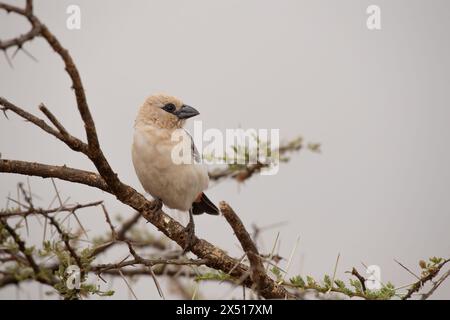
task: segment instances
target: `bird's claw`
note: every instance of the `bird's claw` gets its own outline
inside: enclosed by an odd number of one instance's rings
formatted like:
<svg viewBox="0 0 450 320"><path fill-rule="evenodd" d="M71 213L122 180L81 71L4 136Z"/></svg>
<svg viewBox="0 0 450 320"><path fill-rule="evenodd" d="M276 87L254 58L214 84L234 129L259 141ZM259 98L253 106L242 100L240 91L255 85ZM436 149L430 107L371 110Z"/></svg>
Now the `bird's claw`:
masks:
<svg viewBox="0 0 450 320"><path fill-rule="evenodd" d="M192 248L195 242L195 229L194 224L192 220L191 219L185 229L187 235L186 239L186 243L182 253L183 255L190 251L191 251Z"/></svg>
<svg viewBox="0 0 450 320"><path fill-rule="evenodd" d="M162 200L161 200L157 198L152 202L151 208L150 208L153 213L158 211L161 210L163 205Z"/></svg>

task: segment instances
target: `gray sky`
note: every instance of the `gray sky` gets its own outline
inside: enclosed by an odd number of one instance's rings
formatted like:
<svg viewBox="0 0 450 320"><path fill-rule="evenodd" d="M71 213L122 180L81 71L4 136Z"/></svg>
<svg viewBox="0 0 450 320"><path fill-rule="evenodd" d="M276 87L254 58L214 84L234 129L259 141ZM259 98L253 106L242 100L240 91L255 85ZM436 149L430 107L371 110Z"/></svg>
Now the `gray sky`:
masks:
<svg viewBox="0 0 450 320"><path fill-rule="evenodd" d="M162 91L175 95L199 110L206 128L279 128L281 137L287 139L302 135L307 141L322 142L322 154L301 152L275 176L257 176L240 187L234 182L226 182L211 188L208 193L212 201L226 200L234 207L248 227L253 223L263 226L282 221L290 223L264 232L262 248L268 252L279 230L281 234L280 254L287 257L299 235L300 242L290 274L308 274L321 278L325 273L332 274L336 256L341 253L337 276L346 279L344 272L355 266L363 270L361 263L380 265L383 282L391 281L399 287L416 280L394 262L394 257L418 273L418 260L432 256L450 257L449 213L450 205L449 99L450 71L449 2L444 0L418 1L313 0L309 1L199 1L42 1L35 3L35 12L70 51L79 67L104 151L120 178L142 191L133 169L130 152L133 122L138 107L149 94ZM0 95L36 113L39 102L44 102L74 135L85 136L62 63L43 40L37 39L25 46L40 62L36 63L22 53L18 54L11 69L4 58L0 59ZM93 169L90 163L38 129L13 116L0 120L0 150L2 157ZM197 234L238 256L240 248L224 218L201 216L196 219ZM130 215L131 211L109 196L85 187L58 182L63 194L75 202L104 199L111 212ZM21 17L0 13L0 37L4 39L25 32L28 27ZM92 236L106 232L107 228L100 210L88 210L79 214ZM381 7L382 31L369 31L366 27L366 7L374 3ZM68 30L66 8L70 4L79 4L82 16L81 30ZM1 174L0 179L0 197L4 199L24 177ZM134 285L139 298L158 298L151 279L144 278ZM43 196L42 203L47 205L51 182L32 177L31 183L36 193ZM450 283L444 283L434 298L450 298ZM116 298L128 298L127 289L116 279ZM20 297L39 297L35 286L23 288ZM200 288L219 299L227 290L214 291L202 284ZM0 290L0 298L15 298L16 289ZM42 238L40 230L30 235L36 242ZM174 214L185 222L185 216Z"/></svg>

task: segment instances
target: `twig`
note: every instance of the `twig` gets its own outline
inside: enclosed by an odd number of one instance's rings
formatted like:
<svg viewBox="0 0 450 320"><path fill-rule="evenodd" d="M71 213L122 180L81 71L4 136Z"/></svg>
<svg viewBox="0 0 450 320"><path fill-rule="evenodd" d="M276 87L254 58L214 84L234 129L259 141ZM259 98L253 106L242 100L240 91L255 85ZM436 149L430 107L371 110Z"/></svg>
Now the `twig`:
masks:
<svg viewBox="0 0 450 320"><path fill-rule="evenodd" d="M54 217L47 215L46 216L51 225L53 225L60 236L66 247L72 257L73 258L83 274L84 274L83 267L83 263L82 265L81 259L78 255L75 250L70 243L70 235L64 231L60 225L56 220Z"/></svg>
<svg viewBox="0 0 450 320"><path fill-rule="evenodd" d="M257 249L250 236L246 230L242 222L233 210L227 203L222 201L219 206L222 213L232 228L250 262L251 270L251 274L250 276L252 280L256 285L256 290L259 292L264 290L266 285L271 285L271 283L265 280L268 278L266 273Z"/></svg>
<svg viewBox="0 0 450 320"><path fill-rule="evenodd" d="M57 282L53 277L49 277L43 274L40 267L35 260L33 256L31 251L25 245L25 243L10 225L2 218L0 218L0 223L7 231L11 236L17 245L20 252L24 255L26 260L33 271L35 279L39 282L45 284L52 286ZM17 283L15 276L14 279L6 280L4 279L0 280L0 289L4 285L15 283Z"/></svg>
<svg viewBox="0 0 450 320"><path fill-rule="evenodd" d="M18 248L22 253L25 257L36 276L37 277L39 277L40 273L40 269L33 256L25 245L25 243L15 231L4 219L0 218L0 224L6 229L13 239L16 244L17 244Z"/></svg>
<svg viewBox="0 0 450 320"><path fill-rule="evenodd" d="M107 211L107 210L103 203L101 206L105 216L107 224L109 225L111 232L111 237L113 241L117 239L117 234L116 236L115 228L112 224L111 220Z"/></svg>
<svg viewBox="0 0 450 320"><path fill-rule="evenodd" d="M43 119L39 118L19 107L2 97L0 97L0 103L4 112L8 111L8 110L13 112L24 119L32 123L46 132L55 137L63 142L75 151L79 151L85 153L87 153L88 146L80 140L68 134L64 134L54 129L47 124ZM55 121L55 119L52 120Z"/></svg>
<svg viewBox="0 0 450 320"><path fill-rule="evenodd" d="M358 272L356 268L352 268L351 274L355 276L360 282L362 287L362 290L365 294L366 290L366 286L365 283L366 279Z"/></svg>
<svg viewBox="0 0 450 320"><path fill-rule="evenodd" d="M87 139L87 144L78 139L81 143L76 144L65 136L58 130L51 127L43 120L32 115L3 98L0 99L0 105L5 109L11 110L60 140L73 150L81 152L87 156L96 168L99 174L71 168L52 166L42 164L11 160L0 160L0 172L6 172L60 179L83 184L101 189L114 195L117 199L140 213L145 219L153 224L156 228L182 247L186 245L187 240L185 227L160 210L155 212L153 202L148 201L143 195L121 181L109 164L100 147L94 121L91 114L79 72L68 50L63 47L59 41L50 31L33 13L31 4L26 7L29 9L23 9L1 3L0 8L26 17L32 25L40 25L40 34L64 62L65 69L71 80L75 95L78 110L83 122ZM191 251L201 259L205 259L208 266L226 273L238 262L229 256L222 250L206 241L195 237ZM285 289L275 284L273 280L266 276L264 280L264 286L259 293L266 298L284 298L287 293ZM245 265L239 265L231 272L233 277L240 278L249 272ZM256 284L250 279L245 279L244 284L250 288ZM260 260L258 256L253 256L249 253L250 259Z"/></svg>
<svg viewBox="0 0 450 320"><path fill-rule="evenodd" d="M42 215L55 213L62 212L71 212L86 208L93 207L100 205L104 202L102 201L93 202L84 204L78 204L70 206L66 206L55 208L50 209L36 208L30 208L25 211L10 211L0 212L0 217L7 218L16 216L20 216L24 217L30 215Z"/></svg>
<svg viewBox="0 0 450 320"><path fill-rule="evenodd" d="M67 181L86 185L100 189L109 192L109 188L105 182L98 174L91 172L72 168L65 166L55 166L37 163L35 162L30 162L15 160L0 159L0 172L20 174L30 176L38 176L44 178L56 178Z"/></svg>
<svg viewBox="0 0 450 320"><path fill-rule="evenodd" d="M402 298L402 300L406 300L412 297L412 295L420 290L426 282L433 280L438 274L443 266L447 264L450 260L450 259L447 259L442 262L438 265L432 269L424 276L419 280L413 284L407 292Z"/></svg>
<svg viewBox="0 0 450 320"><path fill-rule="evenodd" d="M209 172L209 176L210 180L216 181L221 180L225 178L230 178L235 180L239 182L242 182L250 178L254 175L271 166L271 162L262 162L258 161L255 163L251 163L245 164L237 168L233 166L227 166L223 168L218 168L214 170ZM273 150L272 153L278 152L280 156L284 156L288 153L298 151L304 147L302 138L298 138L291 141L280 146L277 150Z"/></svg>
<svg viewBox="0 0 450 320"><path fill-rule="evenodd" d="M449 270L441 276L427 293L423 294L421 299L424 300L428 299L436 290L450 275L450 270Z"/></svg>

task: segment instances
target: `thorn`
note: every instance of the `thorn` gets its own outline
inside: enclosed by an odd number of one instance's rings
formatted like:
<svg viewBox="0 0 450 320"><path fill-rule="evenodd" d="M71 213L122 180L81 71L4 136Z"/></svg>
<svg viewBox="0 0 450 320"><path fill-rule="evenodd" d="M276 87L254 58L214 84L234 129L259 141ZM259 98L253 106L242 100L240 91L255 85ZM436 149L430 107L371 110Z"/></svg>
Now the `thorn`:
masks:
<svg viewBox="0 0 450 320"><path fill-rule="evenodd" d="M35 62L37 63L39 62L38 59L33 56L30 52L25 49L26 48L21 47L21 50L31 59Z"/></svg>
<svg viewBox="0 0 450 320"><path fill-rule="evenodd" d="M100 279L105 283L107 283L107 281L102 277L100 273L98 274L97 275L99 279Z"/></svg>
<svg viewBox="0 0 450 320"><path fill-rule="evenodd" d="M4 50L4 54L6 59L8 63L12 70L13 68L14 70L14 67L11 61L9 56L8 55L6 50Z"/></svg>
<svg viewBox="0 0 450 320"><path fill-rule="evenodd" d="M6 119L9 120L7 113L7 109L3 107L2 106L1 110L3 113Z"/></svg>
<svg viewBox="0 0 450 320"><path fill-rule="evenodd" d="M20 46L17 46L16 50L14 52L11 57L11 59L14 59L18 52L19 52L20 48Z"/></svg>

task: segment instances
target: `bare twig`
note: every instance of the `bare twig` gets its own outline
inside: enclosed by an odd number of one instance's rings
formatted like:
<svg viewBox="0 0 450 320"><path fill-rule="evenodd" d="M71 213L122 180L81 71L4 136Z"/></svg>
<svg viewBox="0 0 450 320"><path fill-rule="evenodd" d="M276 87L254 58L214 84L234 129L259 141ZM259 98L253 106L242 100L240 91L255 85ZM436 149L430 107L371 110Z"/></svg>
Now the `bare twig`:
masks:
<svg viewBox="0 0 450 320"><path fill-rule="evenodd" d="M0 3L0 8L8 12L13 12L17 14L21 15L27 18L31 25L31 29L24 34L8 40L0 41L0 49L5 51L9 48L16 47L19 51L23 46L24 44L32 40L36 37L40 35L41 31L41 25L32 15L32 2L27 0L27 6L25 10L19 8L11 5Z"/></svg>
<svg viewBox="0 0 450 320"><path fill-rule="evenodd" d="M101 206L105 216L107 224L109 225L111 232L111 237L113 241L117 239L117 237L116 233L115 228L112 223L107 210L105 206L102 204Z"/></svg>
<svg viewBox="0 0 450 320"><path fill-rule="evenodd" d="M25 211L21 211L9 210L4 212L0 212L0 217L7 218L16 216L20 216L24 217L30 215L36 214L39 215L43 215L61 212L73 212L82 209L96 206L100 205L104 202L102 201L93 202L84 204L79 204L49 209L37 208L30 208Z"/></svg>
<svg viewBox="0 0 450 320"><path fill-rule="evenodd" d="M29 176L36 176L44 178L56 178L67 181L86 185L100 189L105 191L109 191L109 188L103 179L98 174L91 172L72 168L65 166L55 166L32 162L13 160L0 159L0 172L21 174Z"/></svg>
<svg viewBox="0 0 450 320"><path fill-rule="evenodd" d="M255 284L257 292L262 292L265 290L274 290L269 286L279 286L269 278L265 270L256 246L249 235L240 219L233 210L227 203L222 201L219 206L222 213L232 228L250 262L251 269L251 273L250 277Z"/></svg>
<svg viewBox="0 0 450 320"><path fill-rule="evenodd" d="M0 104L4 112L10 111L13 112L24 119L32 123L46 132L60 140L65 143L71 148L76 151L87 152L87 145L80 140L68 134L64 134L54 129L47 124L43 119L39 118L19 107L2 97L0 97ZM41 105L41 111L43 106Z"/></svg>
<svg viewBox="0 0 450 320"><path fill-rule="evenodd" d="M358 272L356 268L352 268L352 271L350 273L354 276L359 280L361 284L362 290L365 294L366 291L366 287L365 283L366 279Z"/></svg>

